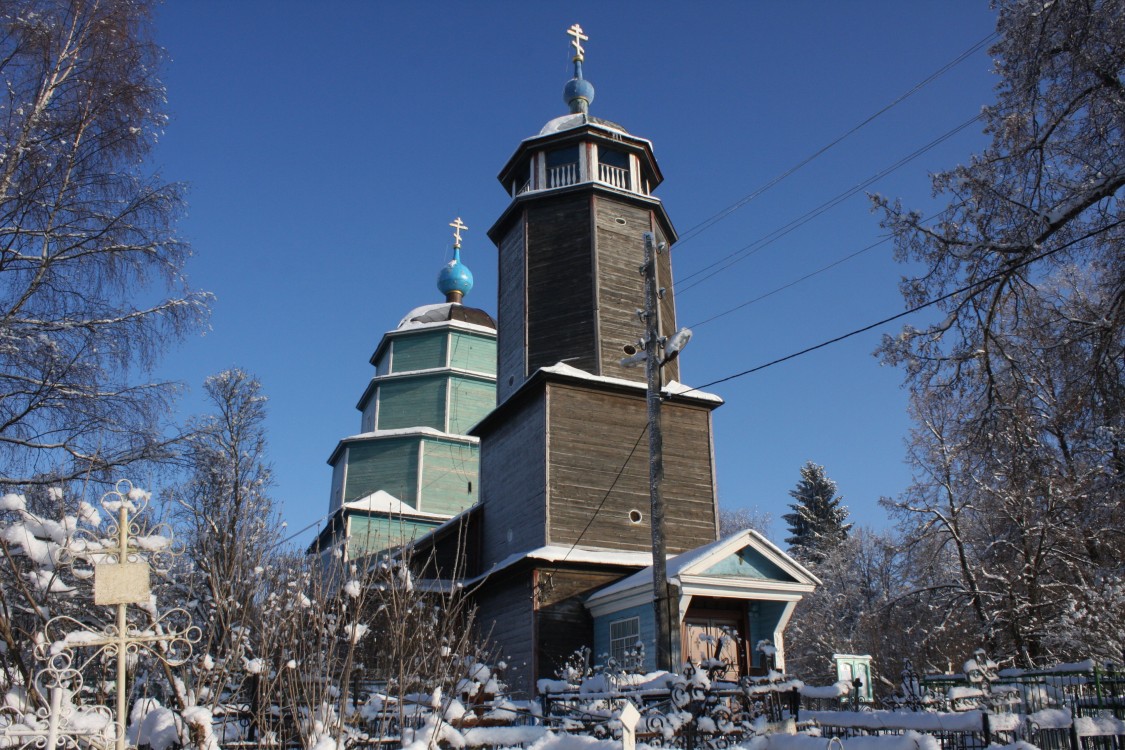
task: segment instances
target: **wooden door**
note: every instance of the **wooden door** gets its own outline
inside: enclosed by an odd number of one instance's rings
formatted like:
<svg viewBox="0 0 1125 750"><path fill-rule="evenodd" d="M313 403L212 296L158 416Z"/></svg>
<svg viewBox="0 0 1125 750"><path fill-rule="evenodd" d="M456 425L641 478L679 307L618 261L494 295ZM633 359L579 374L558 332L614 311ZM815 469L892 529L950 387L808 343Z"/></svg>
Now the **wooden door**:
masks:
<svg viewBox="0 0 1125 750"><path fill-rule="evenodd" d="M730 665L727 670L719 675L720 679L736 681L743 670L741 655L743 651L740 640L742 630L739 619L733 615L689 616L685 618L683 632L683 651L685 659L690 658L695 665L706 667L712 659L718 658L725 661Z"/></svg>

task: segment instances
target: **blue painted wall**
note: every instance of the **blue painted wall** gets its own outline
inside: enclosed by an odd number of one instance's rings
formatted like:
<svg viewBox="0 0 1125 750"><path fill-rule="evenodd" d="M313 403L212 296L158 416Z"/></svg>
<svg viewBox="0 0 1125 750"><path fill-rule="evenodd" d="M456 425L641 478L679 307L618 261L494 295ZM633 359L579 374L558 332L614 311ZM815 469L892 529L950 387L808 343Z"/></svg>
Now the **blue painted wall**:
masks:
<svg viewBox="0 0 1125 750"><path fill-rule="evenodd" d="M652 671L656 669L655 660L655 623L654 612L652 603L629 608L594 619L594 663L598 664L603 663L610 650L610 623L619 620L639 617L639 638L645 646L645 671Z"/></svg>

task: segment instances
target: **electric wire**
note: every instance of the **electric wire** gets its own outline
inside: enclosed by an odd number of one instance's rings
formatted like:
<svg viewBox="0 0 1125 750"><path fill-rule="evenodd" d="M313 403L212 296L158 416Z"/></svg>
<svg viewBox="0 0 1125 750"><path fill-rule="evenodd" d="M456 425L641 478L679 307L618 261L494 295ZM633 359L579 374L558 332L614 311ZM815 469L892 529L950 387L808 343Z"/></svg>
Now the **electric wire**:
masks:
<svg viewBox="0 0 1125 750"><path fill-rule="evenodd" d="M969 119L848 189L791 221L785 225L766 234L747 245L727 255L678 281L674 286L675 292L682 294L738 263L750 257L786 235L869 187L876 182L899 169L982 119L984 113L979 113ZM686 281L696 278L692 283L682 286Z"/></svg>
<svg viewBox="0 0 1125 750"><path fill-rule="evenodd" d="M726 382L752 374L818 350L915 313L962 294L975 290L974 295L1006 277L1010 274L1057 253L1088 237L1083 236L1040 254L1003 269L983 279L970 283L936 298L912 307L906 310L849 332L763 364L683 391L684 394L699 391Z"/></svg>
<svg viewBox="0 0 1125 750"><path fill-rule="evenodd" d="M696 323L691 324L688 328L695 329L777 294L847 262L891 240L891 236L885 236L877 241L802 276L717 314Z"/></svg>
<svg viewBox="0 0 1125 750"><path fill-rule="evenodd" d="M876 119L914 94L999 37L999 33L994 31L976 43L894 100L786 171L776 176L763 185L733 204L685 231L678 240L676 247L680 247L712 226L755 199Z"/></svg>
<svg viewBox="0 0 1125 750"><path fill-rule="evenodd" d="M560 570L559 566L567 561L570 555L578 546L607 501L623 475L626 469L636 452L643 438L648 431L649 426L647 420L628 455L616 473L612 482L586 524L582 531L571 545L561 560L557 561L551 571L545 571L545 575L548 579Z"/></svg>

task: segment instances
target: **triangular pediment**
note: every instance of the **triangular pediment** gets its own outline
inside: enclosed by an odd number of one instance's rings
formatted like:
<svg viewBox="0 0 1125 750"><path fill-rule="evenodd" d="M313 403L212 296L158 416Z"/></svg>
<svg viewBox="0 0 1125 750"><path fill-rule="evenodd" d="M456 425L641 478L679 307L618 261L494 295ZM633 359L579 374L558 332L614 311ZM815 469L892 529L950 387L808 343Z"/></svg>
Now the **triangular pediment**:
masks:
<svg viewBox="0 0 1125 750"><path fill-rule="evenodd" d="M698 575L717 577L746 578L791 582L796 583L797 579L756 548L748 545L720 559L702 571L698 571Z"/></svg>

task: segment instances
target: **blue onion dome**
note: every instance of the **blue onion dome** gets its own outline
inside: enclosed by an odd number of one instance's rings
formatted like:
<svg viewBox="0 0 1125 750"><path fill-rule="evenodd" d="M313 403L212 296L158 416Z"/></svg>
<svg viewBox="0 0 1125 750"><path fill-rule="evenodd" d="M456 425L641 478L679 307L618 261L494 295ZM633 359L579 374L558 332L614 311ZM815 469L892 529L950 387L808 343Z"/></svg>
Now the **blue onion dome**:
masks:
<svg viewBox="0 0 1125 750"><path fill-rule="evenodd" d="M446 297L447 302L459 302L473 287L473 275L469 268L460 261L460 248L454 248L454 258L443 267L438 277L438 288Z"/></svg>
<svg viewBox="0 0 1125 750"><path fill-rule="evenodd" d="M580 43L589 39L578 24L574 24L567 33L574 38L571 43L575 50L573 60L575 73L573 78L565 85L563 98L572 114L586 113L594 98L595 91L593 85L583 77L582 63L584 59L584 49Z"/></svg>
<svg viewBox="0 0 1125 750"><path fill-rule="evenodd" d="M449 226L454 229L454 258L444 266L438 277L438 288L446 297L446 303L460 303L463 297L473 288L473 276L470 270L460 261L461 231L469 229L458 216Z"/></svg>
<svg viewBox="0 0 1125 750"><path fill-rule="evenodd" d="M564 88L564 100L567 104L572 114L587 113L594 98L595 92L594 85L582 77L582 70L581 61L575 61L575 77L568 81Z"/></svg>

